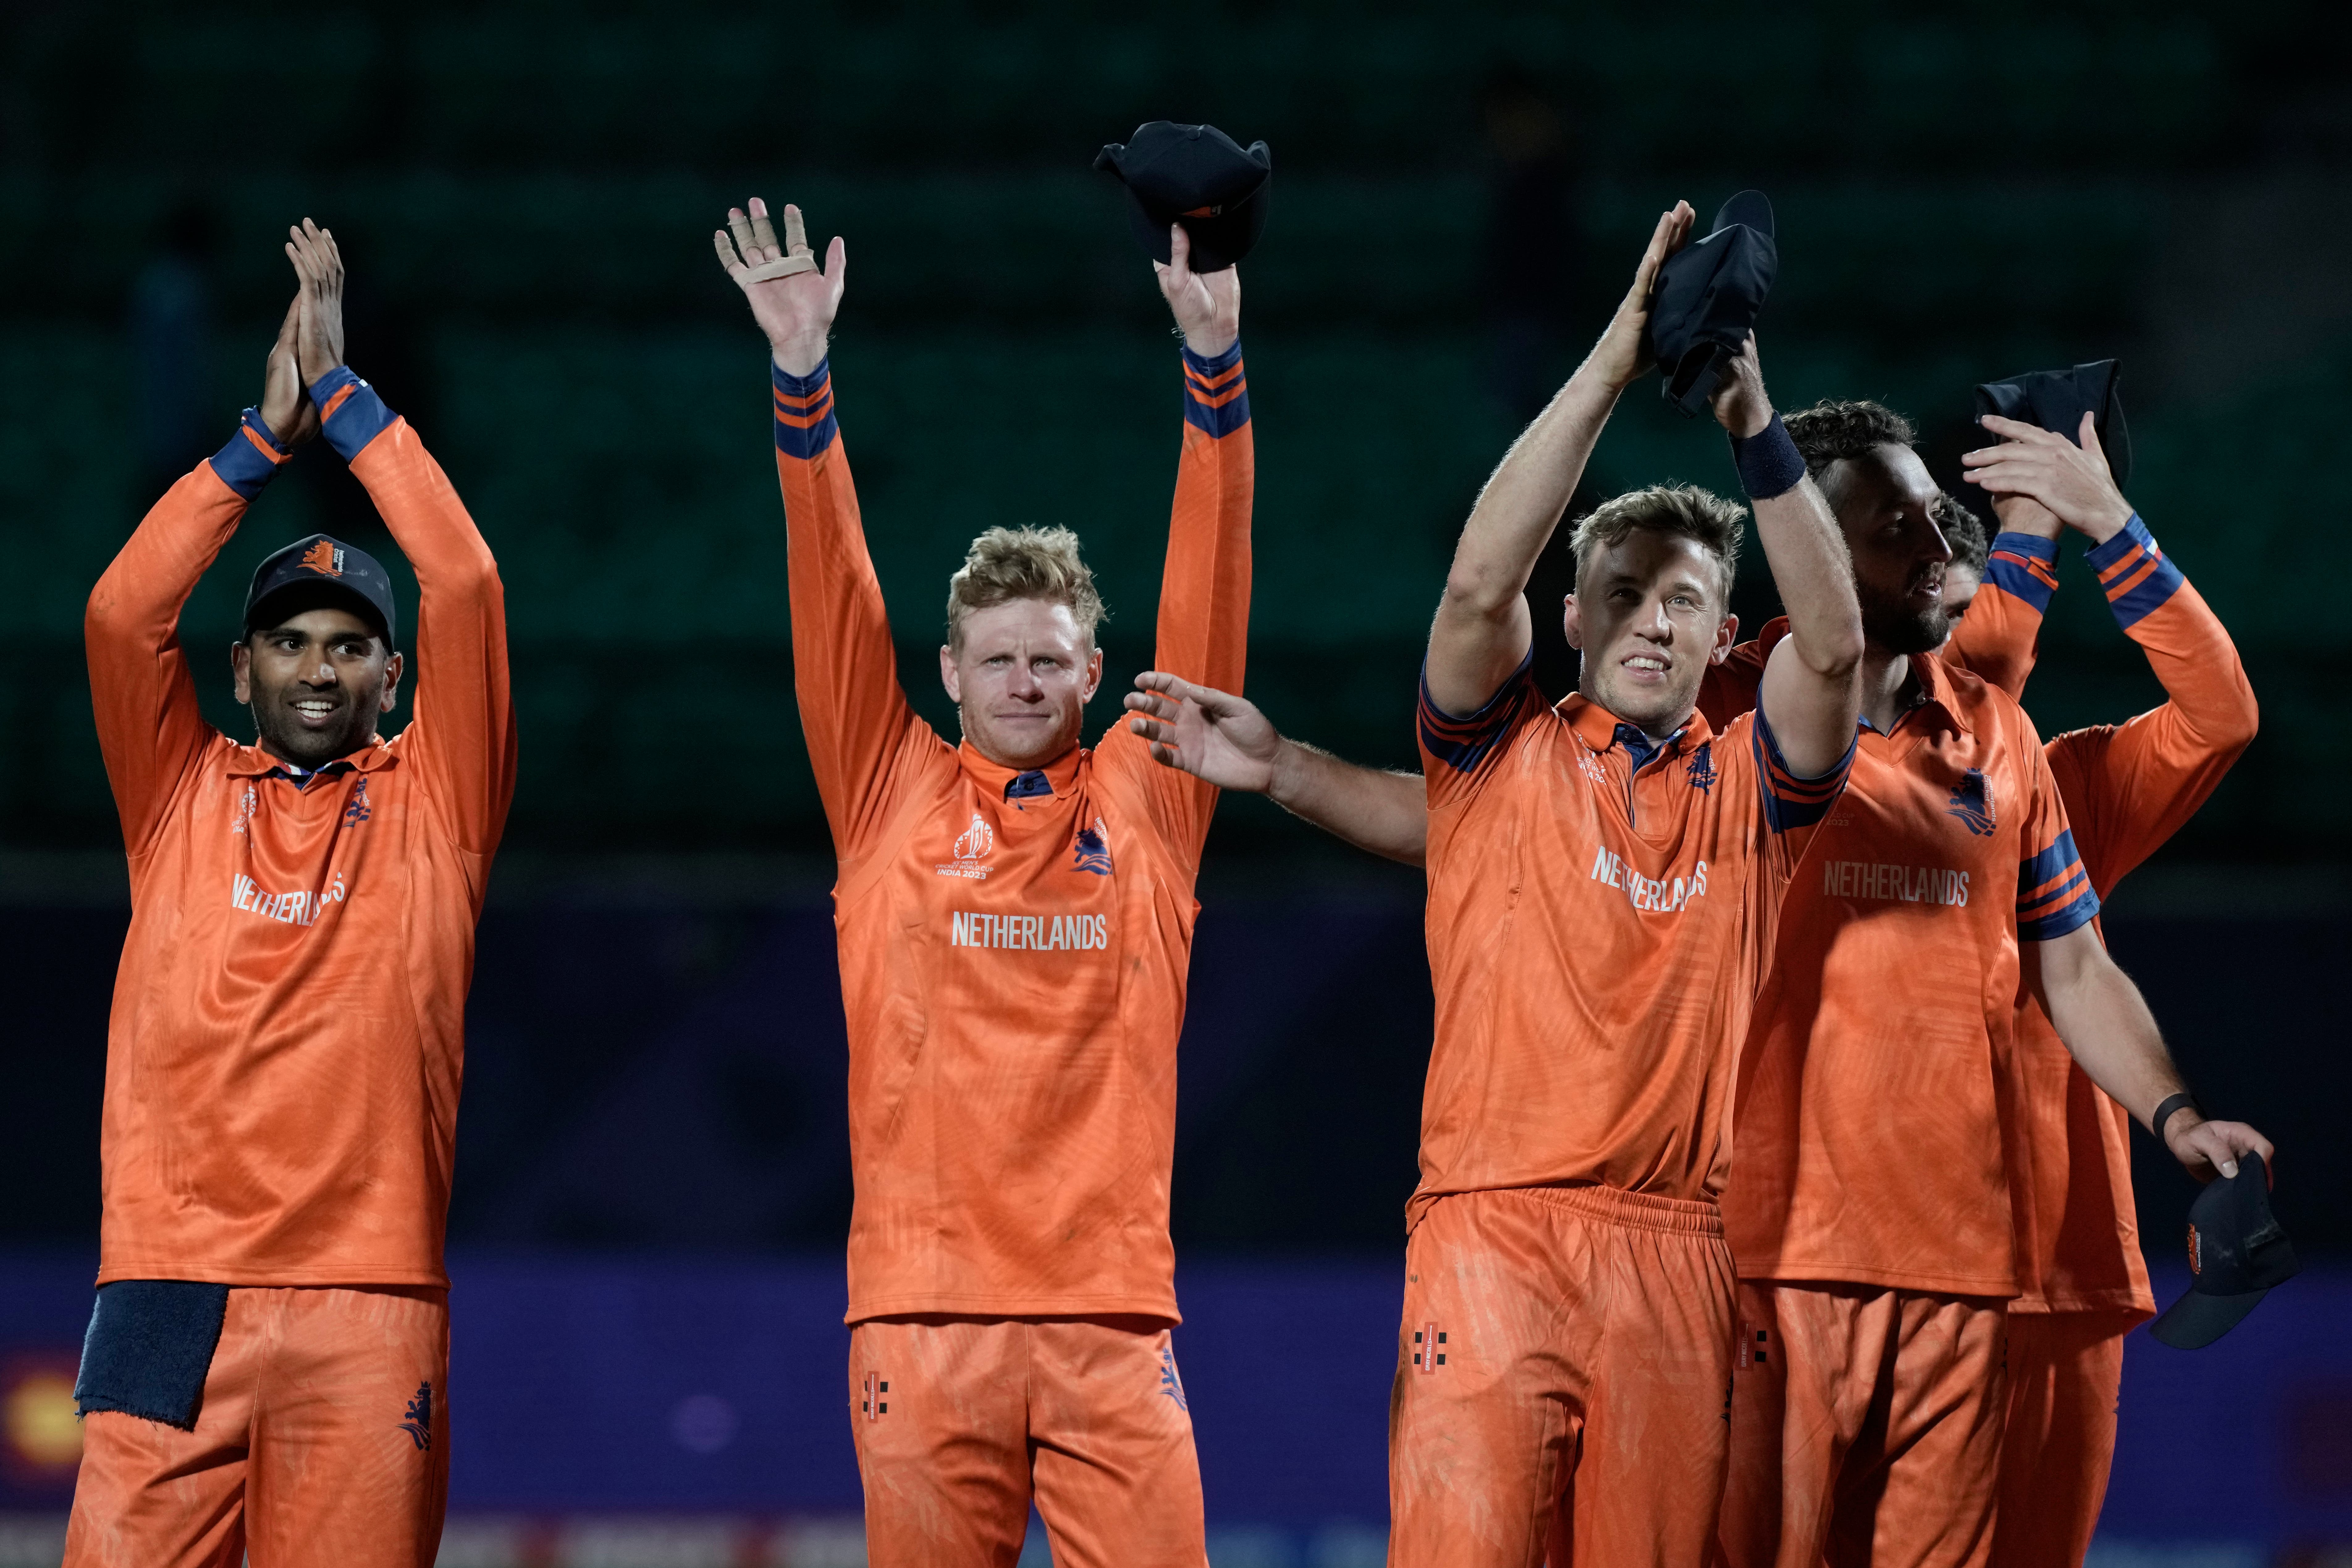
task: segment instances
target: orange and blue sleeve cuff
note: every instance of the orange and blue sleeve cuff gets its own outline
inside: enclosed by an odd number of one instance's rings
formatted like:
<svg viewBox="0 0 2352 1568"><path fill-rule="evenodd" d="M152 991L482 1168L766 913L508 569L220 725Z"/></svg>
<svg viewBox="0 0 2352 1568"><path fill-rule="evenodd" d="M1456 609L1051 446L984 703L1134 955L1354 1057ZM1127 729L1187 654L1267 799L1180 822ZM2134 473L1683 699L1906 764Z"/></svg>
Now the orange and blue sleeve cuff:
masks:
<svg viewBox="0 0 2352 1568"><path fill-rule="evenodd" d="M247 501L252 501L279 468L290 458L290 452L281 449L256 407L244 409L238 430L217 454L208 459L216 476Z"/></svg>
<svg viewBox="0 0 2352 1568"><path fill-rule="evenodd" d="M348 463L397 419L373 387L347 366L337 366L310 386L310 394L320 413L322 431L338 454Z"/></svg>
<svg viewBox="0 0 2352 1568"><path fill-rule="evenodd" d="M2063 936L2089 922L2100 912L2101 904L2080 859L2071 831L2062 831L2052 844L2020 865L2017 902L2018 932L2021 941L2049 941Z"/></svg>
<svg viewBox="0 0 2352 1568"><path fill-rule="evenodd" d="M779 453L803 460L812 459L831 447L839 436L831 390L828 355L805 376L788 374L771 362L776 445Z"/></svg>
<svg viewBox="0 0 2352 1568"><path fill-rule="evenodd" d="M2170 599L2185 583L2184 575L2166 557L2137 514L2134 513L2122 531L2087 553L2086 559L2096 572L2119 626L2126 629Z"/></svg>
<svg viewBox="0 0 2352 1568"><path fill-rule="evenodd" d="M2024 533L2005 531L1996 537L1989 552L1986 575L1989 581L2039 613L2046 612L2048 603L2057 585L2056 564L2058 552L2056 541Z"/></svg>
<svg viewBox="0 0 2352 1568"><path fill-rule="evenodd" d="M1237 341L1227 352L1213 357L1200 356L1188 347L1182 350L1185 387L1184 419L1213 437L1223 437L1247 425L1250 416L1241 343Z"/></svg>
<svg viewBox="0 0 2352 1568"><path fill-rule="evenodd" d="M1532 647L1515 671L1483 706L1470 715L1455 718L1436 706L1429 689L1425 662L1419 683L1416 721L1421 745L1431 758L1460 774L1475 773L1531 703L1541 703L1532 678Z"/></svg>
<svg viewBox="0 0 2352 1568"><path fill-rule="evenodd" d="M1761 706L1756 710L1751 736L1767 822L1775 833L1813 826L1822 819L1846 786L1858 745L1860 724L1845 752L1829 772L1812 779L1795 774L1783 757Z"/></svg>

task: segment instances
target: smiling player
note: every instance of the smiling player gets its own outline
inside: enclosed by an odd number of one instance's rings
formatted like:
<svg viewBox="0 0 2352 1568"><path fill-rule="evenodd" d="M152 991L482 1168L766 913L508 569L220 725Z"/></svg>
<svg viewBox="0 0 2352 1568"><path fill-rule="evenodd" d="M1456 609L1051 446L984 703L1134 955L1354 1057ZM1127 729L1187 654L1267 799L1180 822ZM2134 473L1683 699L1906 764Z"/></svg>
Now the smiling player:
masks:
<svg viewBox="0 0 2352 1568"><path fill-rule="evenodd" d="M301 286L269 358L264 398L221 452L180 480L150 512L90 595L85 630L98 730L128 849L133 904L110 1016L102 1137L103 1201L100 1287L77 1390L86 1436L64 1560L76 1568L236 1564L430 1565L439 1539L447 1471L446 1224L476 921L513 785L516 746L508 694L501 586L488 549L417 435L342 363L342 264L332 236L306 222L287 245ZM420 590L415 716L389 742L376 727L395 708L404 668L384 570L359 550L319 535L278 551L257 571L231 664L258 741L241 745L205 724L176 626L183 605L262 488L298 446L321 432L362 481L415 569Z"/></svg>
<svg viewBox="0 0 2352 1568"><path fill-rule="evenodd" d="M802 722L839 859L836 919L851 1056L850 1414L866 1493L869 1555L881 1567L1003 1564L1018 1554L1033 1498L1059 1563L1198 1566L1205 1562L1199 1466L1168 1328L1178 1321L1168 1219L1179 1035L1196 904L1192 888L1216 791L1150 763L1144 743L1116 726L1096 751L1080 744L1084 706L1100 682L1099 597L1066 530L989 530L951 580L939 674L962 721L961 746L936 735L908 706L835 412L825 341L843 293L846 249L835 237L824 268L756 280L750 270L803 253L793 207L780 246L757 199L715 241L771 342L778 466L786 513L795 679ZM1159 282L1184 333L1181 444L1159 616L1158 660L1199 679L1240 682L1248 616L1253 447L1238 337L1237 273L1190 271L1188 235L1178 226Z"/></svg>

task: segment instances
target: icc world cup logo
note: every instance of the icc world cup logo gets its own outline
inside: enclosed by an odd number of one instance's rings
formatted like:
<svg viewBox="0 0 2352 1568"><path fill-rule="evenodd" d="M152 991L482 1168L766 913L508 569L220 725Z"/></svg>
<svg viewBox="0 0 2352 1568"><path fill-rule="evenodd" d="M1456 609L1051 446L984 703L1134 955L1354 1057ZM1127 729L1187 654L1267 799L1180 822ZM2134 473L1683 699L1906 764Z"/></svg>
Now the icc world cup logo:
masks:
<svg viewBox="0 0 2352 1568"><path fill-rule="evenodd" d="M989 855L992 847L993 831L990 825L978 814L974 814L968 827L954 842L951 852L954 858L960 860L977 860Z"/></svg>

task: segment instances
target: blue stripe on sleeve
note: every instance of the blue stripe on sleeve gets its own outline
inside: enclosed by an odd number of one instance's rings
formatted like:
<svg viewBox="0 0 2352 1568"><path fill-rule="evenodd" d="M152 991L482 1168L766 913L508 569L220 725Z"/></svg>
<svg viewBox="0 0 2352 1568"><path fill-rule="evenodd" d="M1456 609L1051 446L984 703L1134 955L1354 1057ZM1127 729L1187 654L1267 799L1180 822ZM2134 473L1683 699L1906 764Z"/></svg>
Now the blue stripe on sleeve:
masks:
<svg viewBox="0 0 2352 1568"><path fill-rule="evenodd" d="M2092 921L2100 912L2100 901L2081 862L2071 831L2062 831L2052 844L2020 865L2017 913L2020 940L2048 941L2065 935Z"/></svg>
<svg viewBox="0 0 2352 1568"><path fill-rule="evenodd" d="M1992 584L2040 612L2045 612L2055 585L2054 565L2058 553L2056 542L2032 535L2003 531L1994 541L1989 552L1986 576Z"/></svg>
<svg viewBox="0 0 2352 1568"><path fill-rule="evenodd" d="M339 366L326 374L310 388L310 395L322 414L322 430L331 446L348 464L397 418L369 383L361 378L347 366ZM336 395L347 386L353 389L336 405Z"/></svg>
<svg viewBox="0 0 2352 1568"><path fill-rule="evenodd" d="M834 445L839 433L830 385L828 355L805 376L792 375L771 363L775 423L775 444L780 453L803 460L812 459Z"/></svg>
<svg viewBox="0 0 2352 1568"><path fill-rule="evenodd" d="M243 412L239 428L219 452L209 460L217 477L247 501L253 500L283 464L287 454L278 450L273 434L260 418L257 408L249 407ZM254 437L268 446L268 453L255 444Z"/></svg>
<svg viewBox="0 0 2352 1568"><path fill-rule="evenodd" d="M1532 678L1532 647L1517 669L1487 701L1473 714L1458 718L1446 713L1435 704L1428 688L1425 663L1419 686L1417 723L1421 742L1431 756L1458 773L1475 773L1511 728L1535 694Z"/></svg>
<svg viewBox="0 0 2352 1568"><path fill-rule="evenodd" d="M1790 770L1782 756L1761 707L1755 711L1751 737L1768 826L1779 833L1820 823L1845 787L1859 742L1860 725L1843 755L1829 773L1813 779L1801 778Z"/></svg>
<svg viewBox="0 0 2352 1568"><path fill-rule="evenodd" d="M1249 422L1250 415L1241 345L1238 340L1227 352L1213 357L1202 357L1188 348L1181 350L1185 374L1185 420L1212 436L1221 437L1237 431Z"/></svg>
<svg viewBox="0 0 2352 1568"><path fill-rule="evenodd" d="M2089 552L2085 559L2097 571L2119 625L2126 629L2172 597L2186 581L2179 570L2167 558L2138 515L2134 512L2122 531Z"/></svg>

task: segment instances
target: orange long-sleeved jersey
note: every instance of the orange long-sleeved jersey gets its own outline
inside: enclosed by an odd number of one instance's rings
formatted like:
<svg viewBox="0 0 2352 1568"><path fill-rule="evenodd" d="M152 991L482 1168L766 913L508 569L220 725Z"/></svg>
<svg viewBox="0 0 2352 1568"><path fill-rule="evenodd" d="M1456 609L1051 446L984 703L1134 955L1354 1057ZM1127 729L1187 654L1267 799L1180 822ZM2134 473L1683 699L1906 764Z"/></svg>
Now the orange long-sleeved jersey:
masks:
<svg viewBox="0 0 2352 1568"><path fill-rule="evenodd" d="M2142 647L2169 700L2120 725L2094 726L2053 736L2044 748L2092 884L2101 900L2193 816L2254 736L2257 704L2228 631L2135 515L2123 531L2087 552L2121 628ZM2018 1037L2011 1071L2010 1159L2021 1293L2011 1311L2134 1311L2153 1315L2155 1305L2137 1235L2130 1176L2130 1116L2075 1066L2039 1002L2027 994L2019 999ZM2004 591L1981 626L1972 606L1966 622L2019 696L2034 664L2034 638L2055 581L2055 542L2005 533L1996 540L1985 594L1998 582Z"/></svg>
<svg viewBox="0 0 2352 1568"><path fill-rule="evenodd" d="M352 465L414 567L421 589L414 719L404 731L305 775L206 725L176 626L182 606L282 457L248 426L162 498L100 581L88 605L86 637L97 726L129 853L132 904L110 1026L102 1131L103 1208L100 1280L164 1278L248 1285L446 1284L442 1259L476 921L512 790L517 749L509 693L501 587L491 555L437 464L367 384L340 369L314 387L327 437Z"/></svg>
<svg viewBox="0 0 2352 1568"><path fill-rule="evenodd" d="M1100 742L1021 774L940 738L915 715L898 683L890 629L865 539L825 364L803 378L774 372L778 463L786 515L796 689L813 765L839 858L835 921L850 1050L849 1110L855 1197L848 1249L849 1321L921 1311L989 1316L1139 1314L1176 1320L1168 1216L1179 1040L1196 905L1192 888L1216 791L1150 760L1145 743L1117 722ZM1158 622L1157 667L1227 690L1241 689L1248 618L1253 445L1239 346L1213 361L1185 353L1182 441Z"/></svg>

